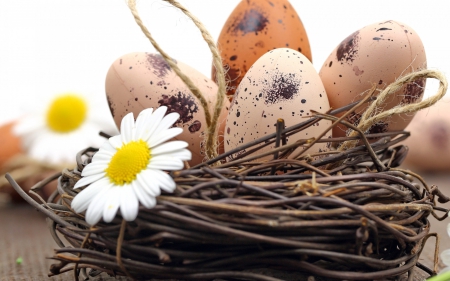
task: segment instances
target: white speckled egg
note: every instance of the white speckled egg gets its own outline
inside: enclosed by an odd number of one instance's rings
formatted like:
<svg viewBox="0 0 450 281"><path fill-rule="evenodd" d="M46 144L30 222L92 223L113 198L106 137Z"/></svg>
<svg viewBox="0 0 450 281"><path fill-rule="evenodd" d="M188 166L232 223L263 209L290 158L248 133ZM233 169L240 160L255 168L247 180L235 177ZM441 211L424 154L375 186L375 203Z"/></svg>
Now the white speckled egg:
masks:
<svg viewBox="0 0 450 281"><path fill-rule="evenodd" d="M135 119L144 108L157 108L164 105L168 107L167 113L176 112L181 115L175 126L183 128L183 132L174 139L186 141L189 145L188 149L192 152L192 159L189 163L193 165L201 163L205 157L203 143L206 126L204 111L200 103L183 82L159 54L147 53L131 53L122 56L115 61L108 71L105 84L106 94L111 112L118 128L122 119L127 113L133 112ZM217 85L201 73L184 63L177 61L179 69L188 76L204 95L209 104L209 108L212 113L217 96ZM219 142L223 143L222 139L226 115L230 102L225 98L225 104L219 119ZM223 146L219 148L219 152L223 152Z"/></svg>
<svg viewBox="0 0 450 281"><path fill-rule="evenodd" d="M330 107L323 85L316 71L309 60L299 52L288 48L279 48L266 53L253 64L242 80L233 99L226 121L224 140L226 152L241 145L275 132L277 119L280 118L284 119L286 127L305 121L304 117L312 116L310 110L315 110L319 112L326 112ZM287 145L301 139L307 139L318 136L332 123L330 121L322 120L312 126L287 138ZM326 143L316 144L307 152L311 154L326 150ZM273 149L275 145L270 145L259 151L264 152ZM302 148L298 148L294 153L295 154ZM331 133L324 137L330 137Z"/></svg>
<svg viewBox="0 0 450 281"><path fill-rule="evenodd" d="M411 27L393 20L390 20L369 25L358 30L347 37L334 49L323 65L319 73L328 96L330 106L334 109L347 105L362 98L361 94L375 84L378 89L383 89L403 75L426 68L426 54L421 40L417 34ZM405 86L399 91L384 102L384 111L398 105L414 103L422 100L425 84L425 79L419 79ZM413 114L401 114L375 124L369 129L369 133L378 133L404 129L414 116ZM351 113L347 118L350 123L357 125L362 114L366 107L362 107L359 111ZM345 135L347 128L343 126L336 126L333 130L333 137L341 137Z"/></svg>

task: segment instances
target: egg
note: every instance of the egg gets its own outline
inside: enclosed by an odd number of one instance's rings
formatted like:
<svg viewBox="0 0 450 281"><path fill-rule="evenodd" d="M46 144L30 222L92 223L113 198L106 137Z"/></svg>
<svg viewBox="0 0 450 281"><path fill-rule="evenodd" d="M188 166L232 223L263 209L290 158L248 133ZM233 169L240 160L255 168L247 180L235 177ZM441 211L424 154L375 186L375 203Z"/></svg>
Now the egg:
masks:
<svg viewBox="0 0 450 281"><path fill-rule="evenodd" d="M127 114L133 112L135 119L143 109L164 106L168 107L167 113L176 112L181 115L175 126L183 128L183 132L175 139L186 141L189 145L188 149L192 152L192 159L189 163L193 165L201 163L205 157L203 143L207 127L204 111L200 103L184 83L171 68L160 54L137 52L124 55L117 59L108 70L105 83L106 95L110 110L116 124L120 128L121 119ZM177 65L183 73L187 75L199 89L209 103L209 109L212 115L217 95L217 87L215 83L193 68L177 60ZM218 121L219 127L219 152L223 152L222 137L229 104L227 98Z"/></svg>
<svg viewBox="0 0 450 281"><path fill-rule="evenodd" d="M426 55L421 39L411 27L396 21L390 20L372 24L355 31L340 43L332 52L326 60L319 73L328 96L330 106L334 109L347 105L362 98L362 93L370 88L375 84L379 90L383 89L400 77L409 73L426 68ZM415 103L422 100L426 79L418 79L406 85L394 95L390 96L384 103L384 107L379 110L386 110L398 105ZM375 124L369 129L369 133L379 133L388 131L403 130L413 118L414 114L401 114ZM363 107L355 112L351 112L347 119L351 123L357 125L363 112L368 107ZM346 135L347 128L341 125L333 128L333 137L342 137Z"/></svg>
<svg viewBox="0 0 450 281"><path fill-rule="evenodd" d="M306 121L305 117L312 116L311 111L326 112L330 108L326 93L319 76L309 60L299 52L288 48L278 48L267 53L255 62L244 77L238 88L234 97L227 117L225 131L225 151L228 151L246 143L275 132L277 119L283 118L287 127ZM316 137L332 124L329 120L321 120L313 125L287 138L287 145L298 140ZM326 143L317 143L307 151L311 154L327 150ZM272 150L275 144L260 149L260 153ZM298 148L292 155L296 154L303 148ZM331 131L325 137L330 137ZM230 157L235 158L236 154Z"/></svg>
<svg viewBox="0 0 450 281"><path fill-rule="evenodd" d="M403 166L411 169L415 171L442 172L450 172L450 114L447 113L450 111L450 98L438 102L431 107L422 110L418 112L410 124L406 128L412 135L402 143L410 148L404 161Z"/></svg>
<svg viewBox="0 0 450 281"><path fill-rule="evenodd" d="M27 193L35 184L60 171L61 170L51 166L47 163L41 163L35 160L28 158L26 151L22 147L23 140L14 133L13 129L16 124L17 120L16 120L0 125L0 175L4 175L5 173L9 173L17 180L20 187ZM0 181L0 195L4 194L7 198L16 203L25 202L22 198L7 181ZM46 200L57 187L57 181L53 181L42 188L40 195ZM16 173L23 174L24 169L32 173L24 179L19 179L15 177ZM31 195L35 200L39 200L35 196Z"/></svg>
<svg viewBox="0 0 450 281"><path fill-rule="evenodd" d="M233 95L244 76L253 63L268 51L277 48L288 47L296 50L302 53L312 62L312 56L308 38L303 24L295 10L287 0L243 0L236 7L230 15L225 23L219 36L217 45L220 51L229 84L227 91L227 95ZM215 69L213 66L212 71L212 79L216 82Z"/></svg>
<svg viewBox="0 0 450 281"><path fill-rule="evenodd" d="M0 172L4 168L5 164L16 155L23 153L23 150L21 146L21 139L14 134L12 130L16 122L14 121L1 125L0 128Z"/></svg>

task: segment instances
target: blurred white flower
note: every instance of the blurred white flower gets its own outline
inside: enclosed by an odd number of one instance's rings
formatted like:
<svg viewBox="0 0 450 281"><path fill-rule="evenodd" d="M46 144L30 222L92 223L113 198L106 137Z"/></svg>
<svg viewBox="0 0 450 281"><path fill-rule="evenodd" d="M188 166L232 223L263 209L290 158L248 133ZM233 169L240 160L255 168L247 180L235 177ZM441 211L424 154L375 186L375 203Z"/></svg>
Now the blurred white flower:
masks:
<svg viewBox="0 0 450 281"><path fill-rule="evenodd" d="M87 223L94 225L103 217L104 222L111 222L120 208L122 217L128 221L134 221L138 214L139 202L148 209L156 205L156 197L160 195L160 189L172 193L176 186L174 180L162 170L181 170L184 166L183 161L191 160L191 152L185 148L189 145L183 141L175 141L165 142L183 132L181 128L175 127L171 128L179 117L179 113L171 113L165 116L167 108L163 105L153 112L152 108L143 110L139 115L135 123L132 113L127 114L121 121L121 134L110 138L92 158L92 162L85 167L82 172L83 177L75 184L74 189L84 186L90 185L76 195L71 204L72 208L78 213L87 210L85 217Z"/></svg>
<svg viewBox="0 0 450 281"><path fill-rule="evenodd" d="M445 272L450 271L450 249L445 249L441 254L441 260L447 267L443 269L440 273L441 273ZM450 237L450 222L447 226L447 232Z"/></svg>
<svg viewBox="0 0 450 281"><path fill-rule="evenodd" d="M75 163L75 156L81 150L90 146L98 147L106 140L102 137L98 135L100 131L111 131L111 126L104 122L105 117L100 114L101 110L96 110L93 105L92 98L82 95L69 92L57 96L50 102L43 104L37 104L35 110L27 115L19 119L13 130L22 140L22 145L27 155L40 161L52 164L64 164Z"/></svg>

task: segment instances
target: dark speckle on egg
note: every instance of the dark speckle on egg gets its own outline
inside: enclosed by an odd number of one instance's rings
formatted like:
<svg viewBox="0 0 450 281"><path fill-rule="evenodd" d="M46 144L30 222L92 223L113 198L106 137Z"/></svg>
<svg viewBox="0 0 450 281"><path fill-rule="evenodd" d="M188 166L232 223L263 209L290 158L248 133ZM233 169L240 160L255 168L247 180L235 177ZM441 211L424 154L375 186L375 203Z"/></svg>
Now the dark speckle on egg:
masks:
<svg viewBox="0 0 450 281"><path fill-rule="evenodd" d="M114 107L114 106L110 97L107 92L106 94L107 98L107 102L112 116L115 116Z"/></svg>
<svg viewBox="0 0 450 281"><path fill-rule="evenodd" d="M262 91L264 95L265 104L274 104L282 101L291 100L299 93L300 87L300 79L293 74L289 73L282 73L277 71L271 76L269 81L264 83Z"/></svg>
<svg viewBox="0 0 450 281"><path fill-rule="evenodd" d="M169 65L160 54L153 54L147 53L147 68L153 72L157 77L162 78L167 75L167 73L172 70L171 69Z"/></svg>
<svg viewBox="0 0 450 281"><path fill-rule="evenodd" d="M255 9L251 9L247 11L246 10L243 16L237 17L231 27L233 29L228 31L236 34L239 30L244 33L244 35L248 33L253 32L257 33L262 31L266 26L268 22L267 17L263 15L263 13Z"/></svg>
<svg viewBox="0 0 450 281"><path fill-rule="evenodd" d="M389 126L388 123L387 123L383 121L379 121L379 122L373 125L369 128L368 133L372 134L379 133L387 132ZM348 121L355 126L358 126L362 115L358 113L352 112L347 118Z"/></svg>
<svg viewBox="0 0 450 281"><path fill-rule="evenodd" d="M341 42L336 52L337 60L341 62L342 63L346 62L348 63L352 63L356 57L358 53L359 33L359 31L356 31L349 36Z"/></svg>
<svg viewBox="0 0 450 281"><path fill-rule="evenodd" d="M192 95L184 93L180 91L176 94L171 96L167 95L162 95L158 101L159 106L167 106L168 109L166 114L176 112L180 114L180 118L177 120L176 124L184 124L191 121L194 117L194 114L198 112L199 108L196 102L194 97Z"/></svg>
<svg viewBox="0 0 450 281"><path fill-rule="evenodd" d="M194 133L200 130L201 126L201 122L197 120L195 120L188 128L191 133Z"/></svg>
<svg viewBox="0 0 450 281"><path fill-rule="evenodd" d="M354 72L356 76L362 75L364 72L364 70L360 70L358 66L354 66L353 68L353 72Z"/></svg>
<svg viewBox="0 0 450 281"><path fill-rule="evenodd" d="M229 81L227 88L227 92L231 90L234 92L239 84L242 78L240 69L230 68L228 65L224 68L227 69L226 76L227 81Z"/></svg>
<svg viewBox="0 0 450 281"><path fill-rule="evenodd" d="M402 103L409 104L413 103L420 99L422 96L424 92L425 84L425 79L421 78L407 84L405 88L404 89L404 93Z"/></svg>

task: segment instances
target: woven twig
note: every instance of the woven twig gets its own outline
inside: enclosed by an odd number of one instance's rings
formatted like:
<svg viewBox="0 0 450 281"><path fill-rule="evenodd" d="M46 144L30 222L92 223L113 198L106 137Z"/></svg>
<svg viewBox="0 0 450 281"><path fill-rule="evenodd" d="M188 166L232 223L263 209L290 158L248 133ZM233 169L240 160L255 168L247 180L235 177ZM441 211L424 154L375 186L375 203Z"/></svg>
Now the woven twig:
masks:
<svg viewBox="0 0 450 281"><path fill-rule="evenodd" d="M435 201L446 202L449 198L442 195L436 187L430 188L413 173L393 168L399 165L407 152L399 143L409 136L408 132L389 132L381 134L364 135L365 138L375 138L380 140L335 153L329 152L327 156L313 155L318 160L306 161L305 155L289 160L289 152L295 151L290 144L277 148L278 158L268 161L258 161L258 149L248 155L240 155L235 160L213 167L205 166L178 171L171 174L177 184L175 194L164 194L157 198L157 206L151 210L140 206L138 218L124 225L119 214L111 224L100 223L93 229L87 225L82 214L75 214L70 207L71 200L79 191L72 188L80 177L83 167L89 163L96 149L86 149L77 156L78 168L64 171L59 180L58 191L44 204L32 203L51 219L50 231L60 247L52 258L60 262L51 266L51 276L64 272L90 268L86 275L103 272L141 279L151 278L193 280L220 278L235 280L281 280L277 273L288 272L348 280L372 280L397 276L408 272L411 279L416 265L432 274L433 270L423 266L418 261L424 242L429 235L429 222L427 218L430 214L440 219L446 219L448 210L438 207ZM313 124L308 120L282 132L288 135ZM276 133L272 138L265 137L257 140L261 143L275 141L282 136ZM327 171L323 165L343 162L337 167ZM352 139L348 137L317 141L338 142ZM272 270L273 277L260 273L261 268ZM57 232L71 244L66 246L58 237ZM317 119L334 116L324 114L313 117ZM219 161L227 155L220 155L212 161ZM19 188L10 177L11 184ZM445 215L438 215L436 211L442 211Z"/></svg>

